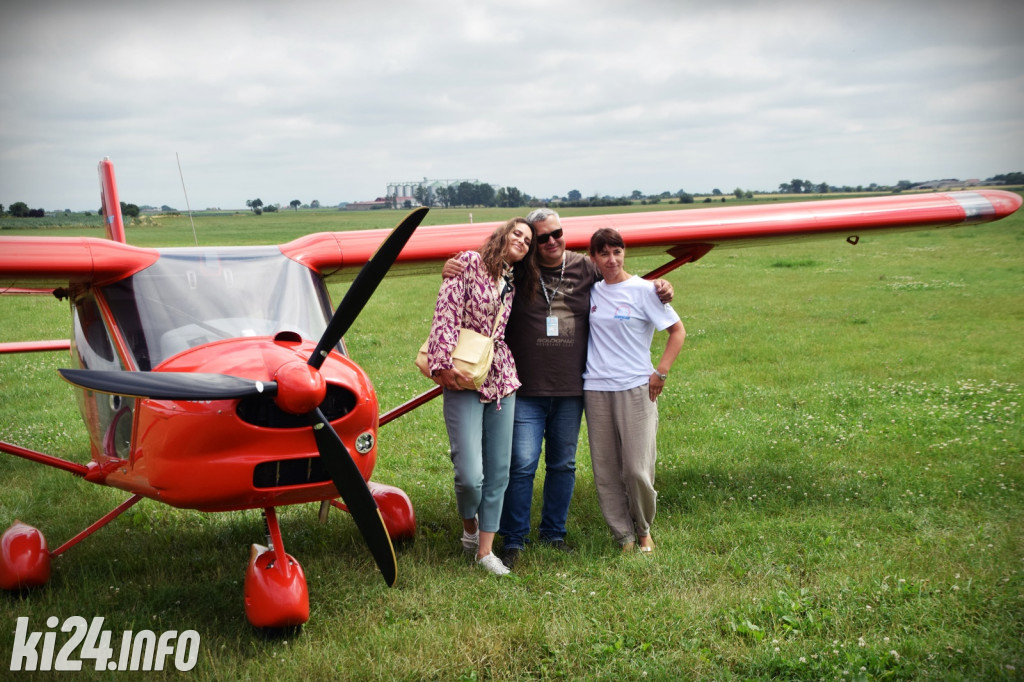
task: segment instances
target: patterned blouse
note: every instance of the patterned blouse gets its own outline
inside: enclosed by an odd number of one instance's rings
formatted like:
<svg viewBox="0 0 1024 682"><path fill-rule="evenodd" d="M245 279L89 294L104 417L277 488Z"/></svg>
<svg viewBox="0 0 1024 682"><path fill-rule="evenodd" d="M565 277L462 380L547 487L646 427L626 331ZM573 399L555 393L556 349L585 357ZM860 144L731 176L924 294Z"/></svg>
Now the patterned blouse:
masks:
<svg viewBox="0 0 1024 682"><path fill-rule="evenodd" d="M453 368L451 353L457 343L460 326L490 336L501 304L499 289L485 269L480 253L468 250L457 257L467 267L462 275L444 279L439 292L428 342L428 361L431 372ZM506 295L505 304L494 333L495 344L493 365L484 383L479 390L481 402L492 402L513 393L520 385L513 357L504 340L504 334L514 292L510 285L510 290Z"/></svg>

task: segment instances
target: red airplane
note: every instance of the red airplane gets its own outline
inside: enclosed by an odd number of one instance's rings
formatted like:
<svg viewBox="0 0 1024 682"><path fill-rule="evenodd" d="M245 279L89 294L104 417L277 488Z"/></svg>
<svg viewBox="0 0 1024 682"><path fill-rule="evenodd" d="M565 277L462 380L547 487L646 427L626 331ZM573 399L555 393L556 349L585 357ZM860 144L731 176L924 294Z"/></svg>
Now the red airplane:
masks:
<svg viewBox="0 0 1024 682"><path fill-rule="evenodd" d="M385 275L439 271L438 264L461 250L477 248L498 223L418 227L428 209L415 209L393 230L317 233L277 246L145 249L127 245L112 164L108 159L98 165L108 238L0 237L0 293L49 291L72 302L72 340L0 343L0 353L70 350L72 368L59 371L77 390L79 407L90 437L91 461L84 465L0 441L1 451L128 492L126 501L52 551L40 531L16 520L0 539L0 589L19 590L46 584L55 558L144 498L206 512L262 508L269 536L268 546L253 545L244 583L245 613L255 627L296 626L309 620L308 592L302 566L286 552L274 508L317 501L323 515L331 505L349 511L388 585L398 577L392 540L412 539L416 528L413 504L402 490L370 480L376 461L378 428L441 393L438 386L382 415L370 377L347 354L342 339ZM568 249L585 250L595 228L613 227L620 231L632 255L661 254L667 262L646 276L658 277L715 249L810 237L839 237L854 245L865 233L950 227L1000 220L1021 207L1021 196L1007 191L984 190L565 218L561 219ZM327 277L355 278L333 314L325 282Z"/></svg>

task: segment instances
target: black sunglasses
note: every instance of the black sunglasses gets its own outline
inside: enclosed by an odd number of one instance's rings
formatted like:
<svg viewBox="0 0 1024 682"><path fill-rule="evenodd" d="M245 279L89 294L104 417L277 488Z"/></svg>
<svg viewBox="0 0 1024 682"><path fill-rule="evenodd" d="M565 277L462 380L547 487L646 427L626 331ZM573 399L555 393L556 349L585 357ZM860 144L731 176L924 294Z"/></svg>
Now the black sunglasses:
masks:
<svg viewBox="0 0 1024 682"><path fill-rule="evenodd" d="M536 240L537 244L545 244L550 238L556 239L560 239L564 233L561 227L550 232L545 234L541 234L537 235Z"/></svg>

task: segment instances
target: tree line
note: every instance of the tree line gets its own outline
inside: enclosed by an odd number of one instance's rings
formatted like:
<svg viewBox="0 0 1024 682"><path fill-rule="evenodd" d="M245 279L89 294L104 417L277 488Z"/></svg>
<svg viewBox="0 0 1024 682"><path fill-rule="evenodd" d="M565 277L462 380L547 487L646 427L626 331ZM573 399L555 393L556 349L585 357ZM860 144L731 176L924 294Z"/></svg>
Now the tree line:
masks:
<svg viewBox="0 0 1024 682"><path fill-rule="evenodd" d="M692 194L680 189L676 192L665 191L658 194L646 194L636 189L628 196L593 196L585 199L577 189L569 190L564 197L536 198L522 192L517 187L494 187L487 183L473 183L465 181L455 185L434 188L423 185L418 185L412 198L422 206L448 208L494 207L503 208L533 207L554 204L570 207L627 205L635 202L652 203L675 199L684 204L695 203L695 196L704 196L704 203L718 200L725 201L725 195L717 187L708 195ZM785 194L811 194L873 192L902 192L921 184L902 179L890 187L873 183L866 186L835 186L828 183L796 178L779 184L777 192ZM24 201L11 203L7 210L0 203L0 216L19 218L45 217L44 209L31 209ZM984 180L984 184L1000 184L1010 186L1024 186L1024 172L997 174ZM267 205L259 198L246 200L246 206L258 215L263 212L276 212L281 208L280 204ZM137 218L141 211L139 206L121 201L120 205L123 217ZM406 198L399 207L399 197L392 195L384 198L387 208L411 208L412 200ZM753 198L755 192L737 187L732 193L738 199ZM297 211L300 206L306 207L299 199L289 201L289 207ZM320 208L320 201L314 200L309 203L308 208ZM102 207L96 212L102 216ZM960 182L952 179L947 182Z"/></svg>
<svg viewBox="0 0 1024 682"><path fill-rule="evenodd" d="M796 178L779 184L778 189L779 193L791 193L795 194L808 193L816 193L820 194L842 192L846 193L863 192L900 192L908 190L925 183L906 180L899 180L896 184L887 186L874 183L868 185L848 186L837 186L824 182L816 182ZM982 184L1024 185L1024 172L1013 172L993 176L984 180ZM948 179L940 181L953 184L961 181L957 179Z"/></svg>

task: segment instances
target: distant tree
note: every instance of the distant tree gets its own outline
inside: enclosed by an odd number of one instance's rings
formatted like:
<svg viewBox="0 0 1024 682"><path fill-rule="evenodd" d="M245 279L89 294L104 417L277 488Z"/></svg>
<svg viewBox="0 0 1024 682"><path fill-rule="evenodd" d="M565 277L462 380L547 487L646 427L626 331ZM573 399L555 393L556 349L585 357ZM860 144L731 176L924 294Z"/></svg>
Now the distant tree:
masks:
<svg viewBox="0 0 1024 682"><path fill-rule="evenodd" d="M1024 172L1018 172L1014 172L996 175L989 179L989 181L1000 182L1007 185L1024 185Z"/></svg>
<svg viewBox="0 0 1024 682"><path fill-rule="evenodd" d="M431 188L422 184L418 184L413 192L413 196L420 205L428 207L433 206L433 200Z"/></svg>
<svg viewBox="0 0 1024 682"><path fill-rule="evenodd" d="M436 200L439 206L446 208L451 206L452 199L451 196L451 188L446 186L442 187L438 187L435 193Z"/></svg>
<svg viewBox="0 0 1024 682"><path fill-rule="evenodd" d="M508 198L507 203L508 207L518 207L523 206L528 199L518 188L513 186L506 188L505 187Z"/></svg>
<svg viewBox="0 0 1024 682"><path fill-rule="evenodd" d="M267 205L263 207L263 211L269 213L274 213L278 212L279 208L279 204L274 204L272 205Z"/></svg>
<svg viewBox="0 0 1024 682"><path fill-rule="evenodd" d="M895 189L900 192L908 190L915 184L908 180L901 180L897 182Z"/></svg>
<svg viewBox="0 0 1024 682"><path fill-rule="evenodd" d="M738 187L734 189L733 194L737 199L739 199L743 198L744 194L744 190Z"/></svg>
<svg viewBox="0 0 1024 682"><path fill-rule="evenodd" d="M454 189L456 191L454 205L469 207L477 204L478 186L467 181L463 181Z"/></svg>
<svg viewBox="0 0 1024 682"><path fill-rule="evenodd" d="M722 196L722 194L723 194L721 190L715 187L712 191L712 195L717 197L718 196Z"/></svg>
<svg viewBox="0 0 1024 682"><path fill-rule="evenodd" d="M690 204L694 203L694 199L693 195L684 192L680 192L679 195L680 203L685 204Z"/></svg>
<svg viewBox="0 0 1024 682"><path fill-rule="evenodd" d="M639 190L633 190L630 196L631 200L639 200L643 198L644 194Z"/></svg>
<svg viewBox="0 0 1024 682"><path fill-rule="evenodd" d="M310 208L315 209L317 209L321 207L319 200L314 199L314 200L310 202Z"/></svg>
<svg viewBox="0 0 1024 682"><path fill-rule="evenodd" d="M297 199L293 199L289 204L292 209L296 211L297 211L302 202L301 201Z"/></svg>
<svg viewBox="0 0 1024 682"><path fill-rule="evenodd" d="M3 215L4 211L3 206L4 205L0 204L0 215Z"/></svg>
<svg viewBox="0 0 1024 682"><path fill-rule="evenodd" d="M828 182L822 182L817 185L816 190L817 192L822 194L829 193L830 189Z"/></svg>
<svg viewBox="0 0 1024 682"><path fill-rule="evenodd" d="M128 204L122 201L120 204L121 212L123 217L136 218L140 215L140 207L134 204Z"/></svg>
<svg viewBox="0 0 1024 682"><path fill-rule="evenodd" d="M18 201L11 204L9 208L9 214L13 217L27 217L30 209L26 203Z"/></svg>
<svg viewBox="0 0 1024 682"><path fill-rule="evenodd" d="M574 189L568 192L566 196L569 201L578 201L582 198L582 194L578 190Z"/></svg>
<svg viewBox="0 0 1024 682"><path fill-rule="evenodd" d="M497 206L505 208L514 208L524 205L524 201L522 193L515 187L503 187L498 189L494 199Z"/></svg>
<svg viewBox="0 0 1024 682"><path fill-rule="evenodd" d="M263 212L260 210L263 205L262 199L257 198L256 199L246 200L246 206L251 208L251 209L255 214L259 215Z"/></svg>
<svg viewBox="0 0 1024 682"><path fill-rule="evenodd" d="M491 207L496 205L496 191L493 186L487 183L482 183L476 186L477 190L477 194L476 198L479 205Z"/></svg>

